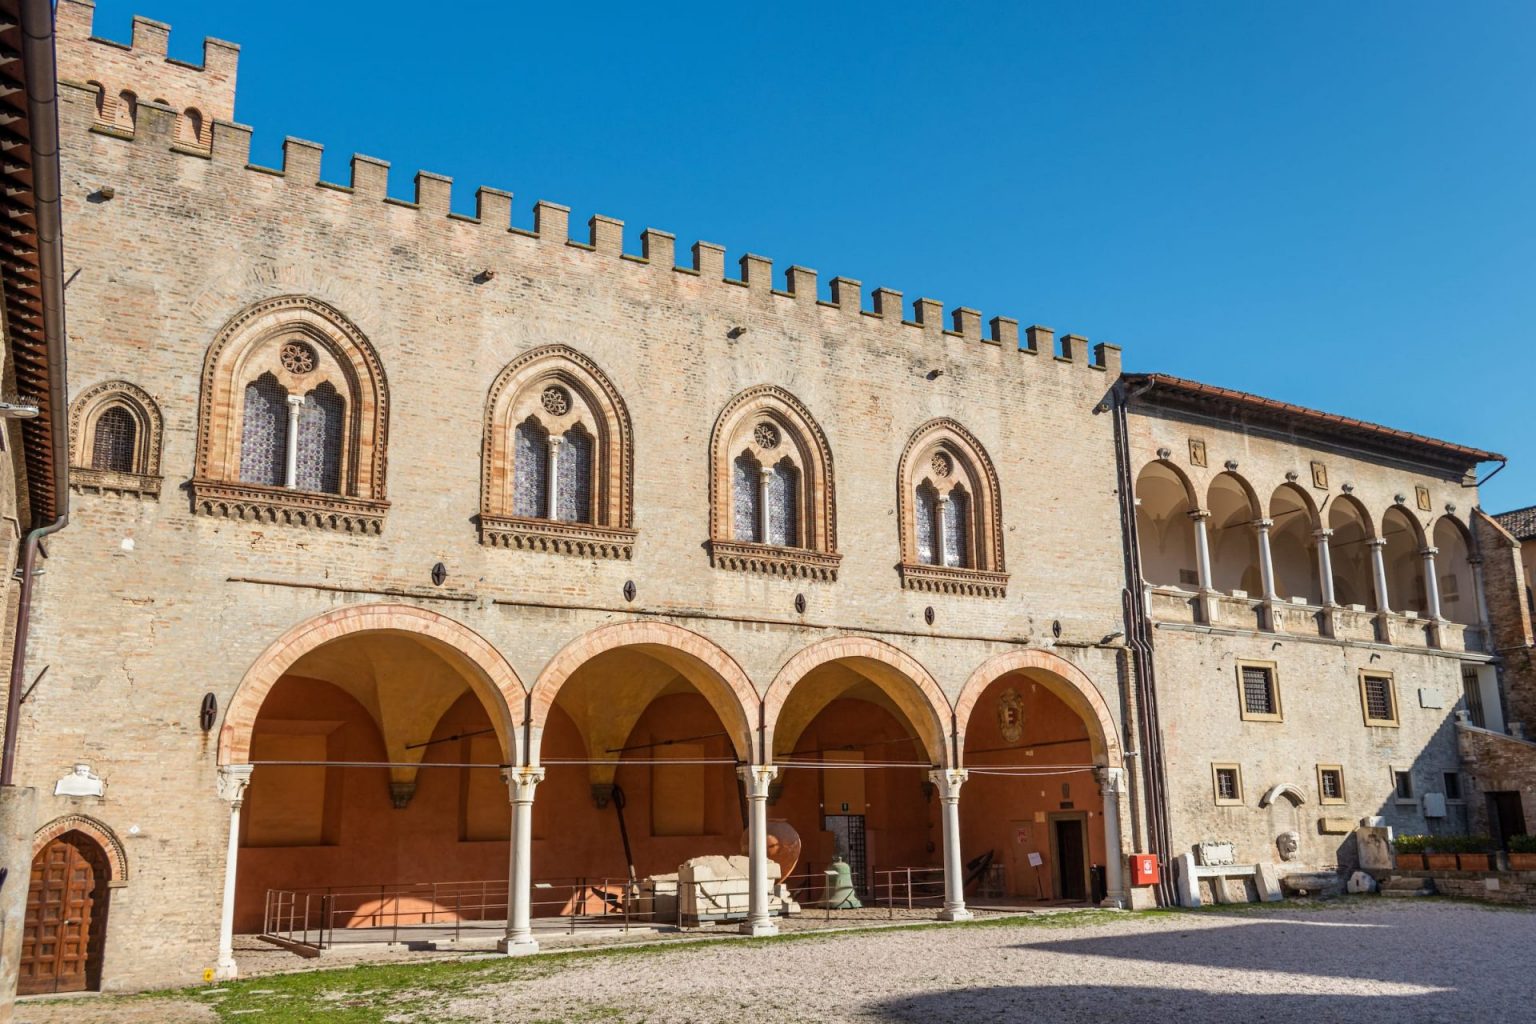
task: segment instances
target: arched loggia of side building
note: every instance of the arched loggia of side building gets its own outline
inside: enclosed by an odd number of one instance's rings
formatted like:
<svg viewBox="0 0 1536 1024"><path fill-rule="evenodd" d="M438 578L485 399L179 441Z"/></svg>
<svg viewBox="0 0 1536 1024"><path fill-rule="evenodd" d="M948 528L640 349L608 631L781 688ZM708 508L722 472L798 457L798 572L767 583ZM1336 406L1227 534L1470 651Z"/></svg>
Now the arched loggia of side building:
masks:
<svg viewBox="0 0 1536 1024"><path fill-rule="evenodd" d="M1333 589L1336 603L1343 606L1359 606L1371 611L1379 611L1374 590L1371 545L1376 536L1370 518L1358 500L1349 495L1338 495L1328 503L1327 520L1331 535L1329 542L1333 575Z"/></svg>
<svg viewBox="0 0 1536 1024"><path fill-rule="evenodd" d="M1210 512L1209 522L1212 586L1225 594L1241 589L1251 597L1263 597L1257 524L1262 515L1257 497L1246 480L1231 472L1223 472L1213 479L1208 490L1207 505Z"/></svg>
<svg viewBox="0 0 1536 1024"><path fill-rule="evenodd" d="M525 690L513 669L490 643L465 626L434 612L401 603L347 607L300 623L270 645L244 675L229 704L219 738L220 786L231 807L231 832L221 935L220 972L233 976L232 933L258 930L264 921L268 890L289 892L503 877L507 869L506 790L498 769L520 763ZM383 904L338 899L327 908L329 926L379 925ZM458 913L447 908L412 905L420 914Z"/></svg>
<svg viewBox="0 0 1536 1024"><path fill-rule="evenodd" d="M1441 615L1446 619L1462 625L1478 626L1481 618L1476 581L1471 560L1471 544L1467 527L1451 515L1445 514L1436 521L1432 535L1433 541Z"/></svg>
<svg viewBox="0 0 1536 1024"><path fill-rule="evenodd" d="M1424 557L1426 546L1424 528L1402 505L1394 505L1383 514L1381 528L1385 544L1383 552L1388 594L1388 607L1396 612L1412 611L1423 617L1429 612Z"/></svg>
<svg viewBox="0 0 1536 1024"><path fill-rule="evenodd" d="M942 799L947 782L942 770L950 766L950 706L935 680L917 660L890 644L869 637L851 636L821 640L786 661L765 693L763 705L764 745L778 771L778 785L768 815L786 820L802 836L801 874L821 872L838 856L847 862L863 899L889 899L892 869L920 868L935 899L941 888L944 853Z"/></svg>
<svg viewBox="0 0 1536 1024"><path fill-rule="evenodd" d="M998 655L980 666L967 680L956 703L955 728L967 777L961 808L963 855L971 863L991 853L991 863L1002 866L1003 891L1008 898L1086 901L1098 897L1125 906L1120 798L1125 789L1121 744L1109 706L1090 678L1074 664L1045 650L1021 650Z"/></svg>
<svg viewBox="0 0 1536 1024"><path fill-rule="evenodd" d="M1319 560L1317 544L1318 516L1315 504L1303 489L1292 483L1285 483L1276 488L1269 501L1270 539L1276 596L1285 601L1300 596L1310 605L1322 605L1323 597L1319 576Z"/></svg>
<svg viewBox="0 0 1536 1024"><path fill-rule="evenodd" d="M1198 589L1199 583L1194 522L1191 517L1196 508L1192 485L1179 469L1170 462L1160 460L1146 465L1137 477L1135 492L1137 524L1142 570L1145 582L1154 586L1176 587L1192 591Z"/></svg>

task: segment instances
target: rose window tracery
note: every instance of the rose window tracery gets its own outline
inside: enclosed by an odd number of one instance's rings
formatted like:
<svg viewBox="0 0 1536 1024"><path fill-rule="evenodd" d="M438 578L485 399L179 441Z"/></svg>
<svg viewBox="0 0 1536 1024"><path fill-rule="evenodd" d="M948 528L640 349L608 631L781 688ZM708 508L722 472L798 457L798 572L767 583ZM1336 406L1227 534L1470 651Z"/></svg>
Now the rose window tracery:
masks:
<svg viewBox="0 0 1536 1024"><path fill-rule="evenodd" d="M571 399L569 393L564 389L555 385L550 385L543 390L541 397L541 404L545 411L554 416L563 416L571 409Z"/></svg>
<svg viewBox="0 0 1536 1024"><path fill-rule="evenodd" d="M310 345L299 341L289 341L283 345L280 354L281 365L288 371L296 375L303 375L312 372L317 366L317 357L315 351Z"/></svg>
<svg viewBox="0 0 1536 1024"><path fill-rule="evenodd" d="M757 425L754 429L753 438L758 447L766 451L771 451L777 448L781 442L781 435L779 431L774 425L764 422Z"/></svg>

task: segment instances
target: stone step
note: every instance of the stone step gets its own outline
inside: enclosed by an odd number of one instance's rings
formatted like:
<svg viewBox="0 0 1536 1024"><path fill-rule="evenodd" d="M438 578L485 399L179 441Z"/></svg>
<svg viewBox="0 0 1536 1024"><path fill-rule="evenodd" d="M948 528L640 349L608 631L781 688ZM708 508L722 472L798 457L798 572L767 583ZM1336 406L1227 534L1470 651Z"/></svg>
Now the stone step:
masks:
<svg viewBox="0 0 1536 1024"><path fill-rule="evenodd" d="M1385 896L1405 897L1424 896L1434 895L1435 889L1433 879L1401 876L1394 876L1381 885L1381 894Z"/></svg>

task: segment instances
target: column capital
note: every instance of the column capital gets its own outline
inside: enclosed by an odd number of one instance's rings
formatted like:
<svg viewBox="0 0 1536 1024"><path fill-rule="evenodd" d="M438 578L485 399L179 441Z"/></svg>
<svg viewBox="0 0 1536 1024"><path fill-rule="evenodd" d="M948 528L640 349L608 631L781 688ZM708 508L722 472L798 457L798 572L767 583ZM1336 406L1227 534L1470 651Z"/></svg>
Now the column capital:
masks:
<svg viewBox="0 0 1536 1024"><path fill-rule="evenodd" d="M293 409L298 409L303 407L306 401L305 396L297 394L291 394L286 397L286 401L289 407Z"/></svg>
<svg viewBox="0 0 1536 1024"><path fill-rule="evenodd" d="M501 769L501 775L509 788L509 798L512 803L532 802L535 788L545 778L545 769L541 766L508 766Z"/></svg>
<svg viewBox="0 0 1536 1024"><path fill-rule="evenodd" d="M1387 543L1386 538L1371 538L1366 541L1366 545L1374 549L1381 549L1385 547Z"/></svg>
<svg viewBox="0 0 1536 1024"><path fill-rule="evenodd" d="M1328 540L1333 536L1334 532L1332 528L1317 528L1312 533L1313 537L1320 540Z"/></svg>
<svg viewBox="0 0 1536 1024"><path fill-rule="evenodd" d="M1479 568L1484 564L1484 559L1479 555L1472 555L1467 558L1467 561L1474 569Z"/></svg>
<svg viewBox="0 0 1536 1024"><path fill-rule="evenodd" d="M1439 551L1437 547L1429 546L1419 550L1420 557L1431 558L1438 555Z"/></svg>
<svg viewBox="0 0 1536 1024"><path fill-rule="evenodd" d="M552 454L557 453L562 443L563 439L561 435L551 431L547 439L547 443Z"/></svg>
<svg viewBox="0 0 1536 1024"><path fill-rule="evenodd" d="M254 766L249 764L222 765L218 770L218 794L220 798L236 806L241 804L250 781Z"/></svg>
<svg viewBox="0 0 1536 1024"><path fill-rule="evenodd" d="M1260 530L1267 530L1273 527L1274 523L1272 518L1262 517L1257 519L1253 520L1253 525Z"/></svg>
<svg viewBox="0 0 1536 1024"><path fill-rule="evenodd" d="M777 765L740 765L737 769L738 776L746 785L750 798L767 800L770 784L776 779L779 770Z"/></svg>
<svg viewBox="0 0 1536 1024"><path fill-rule="evenodd" d="M1094 776L1105 793L1119 794L1124 791L1126 779L1126 770L1122 767L1094 767Z"/></svg>
<svg viewBox="0 0 1536 1024"><path fill-rule="evenodd" d="M1201 508L1196 508L1190 510L1187 514L1189 518L1198 522L1206 520L1211 517L1211 513L1209 509Z"/></svg>
<svg viewBox="0 0 1536 1024"><path fill-rule="evenodd" d="M930 781L938 787L942 796L947 799L953 799L958 798L960 787L968 778L968 771L962 768L942 768L929 771Z"/></svg>

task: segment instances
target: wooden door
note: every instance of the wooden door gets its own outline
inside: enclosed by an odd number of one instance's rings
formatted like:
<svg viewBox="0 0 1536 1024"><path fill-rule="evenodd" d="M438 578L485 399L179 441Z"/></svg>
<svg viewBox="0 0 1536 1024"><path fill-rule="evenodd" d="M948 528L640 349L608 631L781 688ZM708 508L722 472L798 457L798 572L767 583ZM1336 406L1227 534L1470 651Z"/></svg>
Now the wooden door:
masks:
<svg viewBox="0 0 1536 1024"><path fill-rule="evenodd" d="M28 994L80 991L99 988L106 919L108 869L103 851L93 839L78 831L70 831L48 843L34 859L26 913L18 992Z"/></svg>
<svg viewBox="0 0 1536 1024"><path fill-rule="evenodd" d="M1084 901L1088 900L1087 857L1086 839L1083 819L1075 816L1055 817L1052 823L1054 835L1054 870L1057 898L1072 901Z"/></svg>

